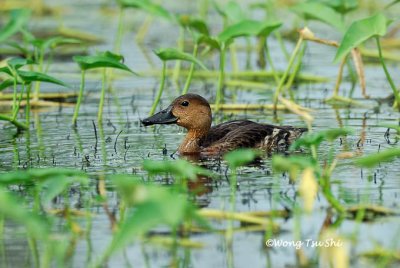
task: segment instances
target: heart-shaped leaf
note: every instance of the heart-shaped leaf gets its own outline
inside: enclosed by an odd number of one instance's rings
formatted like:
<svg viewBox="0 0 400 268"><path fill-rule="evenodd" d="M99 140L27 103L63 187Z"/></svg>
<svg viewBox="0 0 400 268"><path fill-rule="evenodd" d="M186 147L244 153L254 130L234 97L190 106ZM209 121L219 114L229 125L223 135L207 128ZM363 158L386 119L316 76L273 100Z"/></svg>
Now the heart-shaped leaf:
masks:
<svg viewBox="0 0 400 268"><path fill-rule="evenodd" d="M332 7L326 5L318 2L303 2L305 3L300 3L292 7L291 10L303 17L307 20L317 20L325 23L335 28L341 32L345 32L345 27L342 21L341 15L335 11Z"/></svg>
<svg viewBox="0 0 400 268"><path fill-rule="evenodd" d="M37 81L45 82L60 85L66 87L71 87L71 86L64 82L51 76L47 75L46 74L32 71L27 71L17 70L18 74L23 80L26 84L28 84L32 82Z"/></svg>
<svg viewBox="0 0 400 268"><path fill-rule="evenodd" d="M205 70L207 70L206 66L200 61L195 57L192 55L178 50L174 48L162 48L164 49L159 49L153 52L163 61L174 60L182 60L191 62L196 64Z"/></svg>
<svg viewBox="0 0 400 268"><path fill-rule="evenodd" d="M13 35L19 31L28 23L30 17L31 11L28 9L16 9L18 10L13 10L11 13L11 18L9 22L0 30L0 43L6 40Z"/></svg>
<svg viewBox="0 0 400 268"><path fill-rule="evenodd" d="M252 20L243 20L228 27L218 35L219 41L226 43L235 38L243 36L260 36L267 37L271 32L280 27L283 24L279 22L271 22L267 21L263 22Z"/></svg>
<svg viewBox="0 0 400 268"><path fill-rule="evenodd" d="M334 61L338 62L350 52L351 50L370 38L377 36L384 36L387 31L387 27L390 22L381 12L375 15L365 19L359 20L352 23L346 32L337 51Z"/></svg>
<svg viewBox="0 0 400 268"><path fill-rule="evenodd" d="M170 20L172 19L172 15L165 9L161 6L157 4L153 3L149 0L118 0L119 4L123 7L128 8L133 8L140 9L156 17L164 18L165 19Z"/></svg>
<svg viewBox="0 0 400 268"><path fill-rule="evenodd" d="M95 55L87 56L74 56L73 59L76 63L77 62L82 70L86 70L100 68L112 68L124 70L129 72L134 73L131 69L121 62L124 58L120 55L118 55L108 51Z"/></svg>

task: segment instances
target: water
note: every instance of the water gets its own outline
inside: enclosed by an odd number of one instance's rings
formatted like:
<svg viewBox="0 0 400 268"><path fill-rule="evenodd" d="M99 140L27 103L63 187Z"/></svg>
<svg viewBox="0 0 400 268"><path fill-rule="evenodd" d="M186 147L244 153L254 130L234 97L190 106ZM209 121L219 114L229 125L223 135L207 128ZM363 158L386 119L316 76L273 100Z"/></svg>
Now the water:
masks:
<svg viewBox="0 0 400 268"><path fill-rule="evenodd" d="M114 94L107 94L103 130L96 124L101 77L94 71L89 71L86 89L87 95L81 108L77 129L70 128L73 108L45 108L32 112L31 131L16 136L14 128L0 121L0 172L6 172L16 168L39 167L63 167L83 170L92 175L94 186L97 173L145 174L142 168L142 159L158 160L167 158L161 152L165 146L169 155L175 151L185 134L183 130L171 125L146 128L140 126L139 119L147 116L158 85L159 77L135 76L119 72L112 84ZM363 100L357 84L354 95L366 107L356 107L335 109L322 101L333 92L338 65L332 63L335 49L310 43L304 62L304 72L330 78L330 82L317 84L300 84L295 92L299 104L314 109L313 130L318 130L341 127L352 127L354 133L331 144L335 153L347 151L369 154L399 145L394 143L395 133L391 132L391 145L384 137L386 129L382 124L398 124L399 115L384 103L377 114L374 109L377 105L376 99L387 97L391 91L379 65L366 64L367 90L372 99ZM353 165L351 159L339 161L332 178L333 192L342 203L347 205L374 204L397 210L400 194L400 159L385 163L372 170L363 170ZM252 211L291 208L300 202L297 192L297 184L291 183L286 175L276 174L272 171L270 159L265 158L260 166L239 169L236 211ZM121 52L125 58L125 63L135 71L142 72L151 69L152 64L159 68L162 64L150 51L162 47L175 46L179 29L167 22L155 19L141 49L134 41L134 32L145 17L141 12L129 10L126 15L125 33ZM75 27L104 37L106 43L88 48L91 53L97 50L112 50L117 22L117 12L113 5L99 1L56 1L47 4L64 9L61 20L69 27ZM374 249L376 245L398 250L399 218L394 216L359 224L349 220L344 220L337 231L346 239L353 266L375 267L375 263L357 256L362 253ZM265 248L264 232L238 232L234 234L233 261L236 267L260 266L281 267L297 267L295 246ZM194 267L220 267L227 266L229 255L224 242L224 235L211 232L192 235L190 239L203 243L204 247L200 249L179 249L178 258ZM108 245L112 236L109 219L102 207L93 207L93 228L90 238L91 246L83 239L79 240L71 262L73 267L85 267L87 255L98 256ZM157 267L169 265L171 261L171 254L168 249L138 241L110 259L110 267L122 267L130 264L134 267L152 266ZM207 184L207 192L197 197L197 203L201 206L218 209L229 208L230 187L225 174L225 163L220 166L212 161L207 164L219 175L219 179ZM328 214L326 199L319 193L312 215L300 215L301 241L318 239L319 232ZM26 265L28 246L25 240L15 235L6 235L4 240L9 267ZM78 66L69 59L56 58L50 69L50 74L73 85L73 91L78 91L80 79ZM238 103L271 103L271 93L248 90L237 91ZM273 122L272 112L251 111L231 114L225 113L226 117L232 119L249 119L261 122ZM293 232L295 221L293 217L286 220L276 219L283 231L272 238L283 241L297 241ZM195 80L190 90L210 99L214 99L214 83ZM60 21L51 18L33 18L31 28L36 30L53 28ZM278 69L282 69L287 65L274 38L269 44ZM179 94L174 84L168 81L161 106L165 107ZM326 36L327 28L312 22L309 27L319 36L339 40L339 35L331 32ZM282 125L304 126L303 122L295 115L281 112ZM107 182L110 211L118 210L118 197L114 191L112 182ZM168 8L181 13L194 11L195 6L190 0L181 5L168 4ZM316 248L303 246L304 254L311 259L317 259ZM325 159L331 147L325 142L319 150L320 159ZM57 86L42 84L43 92L65 91ZM341 86L341 94L347 95L352 86L346 79ZM389 64L391 73L396 74L399 70L399 64ZM245 54L239 53L240 67L244 68ZM213 222L213 226L220 229L224 226L224 222ZM220 26L219 20L213 19L215 33ZM228 90L226 101L230 102L235 96ZM15 232L15 225L9 224L5 231ZM217 57L210 57L209 61L217 67ZM366 135L364 144L358 143L362 135ZM393 74L396 84L400 83L400 78ZM146 58L143 49L149 53L150 63ZM293 48L293 44L286 43L289 50ZM94 127L98 134L97 147ZM256 68L254 55L251 64ZM354 234L355 240L349 240Z"/></svg>

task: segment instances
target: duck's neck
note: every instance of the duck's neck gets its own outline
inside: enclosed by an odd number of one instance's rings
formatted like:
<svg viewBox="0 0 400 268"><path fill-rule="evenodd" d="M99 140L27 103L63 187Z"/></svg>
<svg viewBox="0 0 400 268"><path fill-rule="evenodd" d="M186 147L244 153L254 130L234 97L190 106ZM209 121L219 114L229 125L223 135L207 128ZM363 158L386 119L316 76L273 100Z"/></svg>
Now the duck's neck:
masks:
<svg viewBox="0 0 400 268"><path fill-rule="evenodd" d="M208 131L209 130L190 129L184 139L179 148L179 153L184 154L189 154L200 153L201 149L200 144L200 140L207 135Z"/></svg>

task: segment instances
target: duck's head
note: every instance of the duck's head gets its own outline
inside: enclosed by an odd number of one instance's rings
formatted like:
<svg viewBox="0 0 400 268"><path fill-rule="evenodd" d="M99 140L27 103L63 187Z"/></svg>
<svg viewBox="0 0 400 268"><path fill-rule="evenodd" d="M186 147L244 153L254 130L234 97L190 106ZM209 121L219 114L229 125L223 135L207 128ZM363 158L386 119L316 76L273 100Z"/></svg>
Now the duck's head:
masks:
<svg viewBox="0 0 400 268"><path fill-rule="evenodd" d="M193 131L202 133L206 134L211 126L212 118L211 109L209 104L206 99L196 94L186 94L177 98L165 109L141 121L144 126L156 124L176 124L185 128L189 131Z"/></svg>

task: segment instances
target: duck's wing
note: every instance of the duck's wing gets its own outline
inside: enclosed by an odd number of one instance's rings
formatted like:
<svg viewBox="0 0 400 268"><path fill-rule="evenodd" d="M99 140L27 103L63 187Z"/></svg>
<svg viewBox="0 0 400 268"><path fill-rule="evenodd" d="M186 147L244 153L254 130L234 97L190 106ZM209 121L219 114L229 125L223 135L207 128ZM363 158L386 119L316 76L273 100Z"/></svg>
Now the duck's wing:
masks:
<svg viewBox="0 0 400 268"><path fill-rule="evenodd" d="M213 153L221 153L238 148L257 148L268 152L275 151L283 151L288 149L289 145L303 133L307 129L301 128L297 128L289 126L279 126L260 124L246 120L241 120L237 121L233 121L222 124L215 127L215 136L207 138L204 143L201 144L205 151ZM214 134L211 130L208 136Z"/></svg>
<svg viewBox="0 0 400 268"><path fill-rule="evenodd" d="M223 138L229 133L239 128L253 124L254 124L254 122L247 120L235 120L233 121L225 122L218 125L212 127L209 131L206 137L204 137L201 141L201 146L203 147L207 147Z"/></svg>

